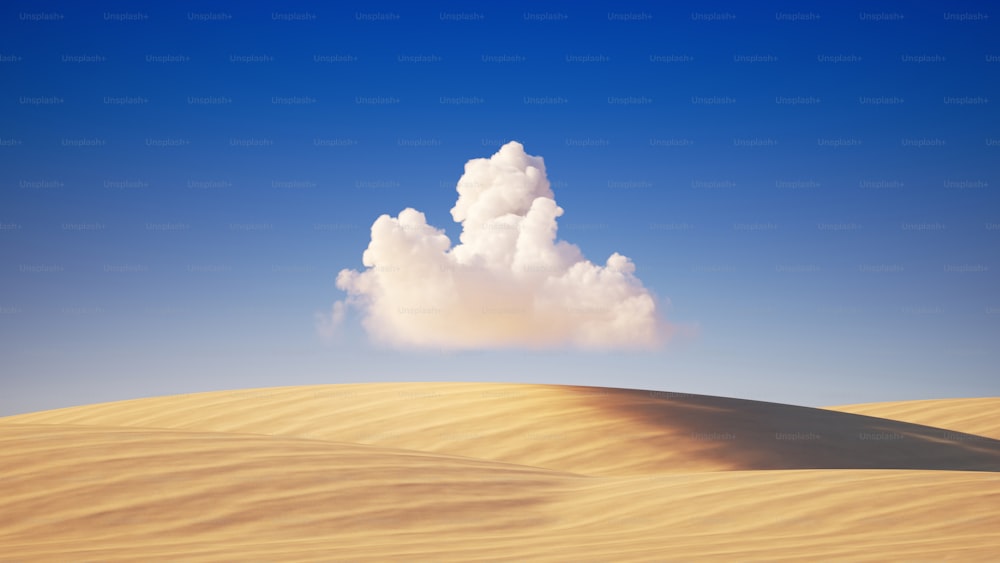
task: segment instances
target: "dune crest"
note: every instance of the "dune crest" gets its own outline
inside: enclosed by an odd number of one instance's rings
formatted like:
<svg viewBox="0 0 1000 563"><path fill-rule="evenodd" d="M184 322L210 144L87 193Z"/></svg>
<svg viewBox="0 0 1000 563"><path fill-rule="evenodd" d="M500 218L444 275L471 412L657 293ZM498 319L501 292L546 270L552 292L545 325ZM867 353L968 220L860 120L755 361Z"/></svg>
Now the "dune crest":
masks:
<svg viewBox="0 0 1000 563"><path fill-rule="evenodd" d="M948 399L870 403L825 407L831 410L884 418L945 428L950 430L1000 439L1000 397Z"/></svg>
<svg viewBox="0 0 1000 563"><path fill-rule="evenodd" d="M55 410L0 419L2 423L76 424L262 434L356 443L463 456L590 475L630 475L669 472L769 469L933 469L1000 471L1000 440L926 426L828 410L729 398L626 389L527 384L451 383L372 383L226 391L145 399Z"/></svg>

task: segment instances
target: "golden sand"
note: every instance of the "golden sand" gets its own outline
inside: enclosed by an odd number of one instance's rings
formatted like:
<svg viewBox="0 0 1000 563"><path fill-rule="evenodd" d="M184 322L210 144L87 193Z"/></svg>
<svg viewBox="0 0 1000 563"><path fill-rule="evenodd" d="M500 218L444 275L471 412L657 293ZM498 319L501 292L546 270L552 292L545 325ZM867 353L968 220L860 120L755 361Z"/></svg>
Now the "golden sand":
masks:
<svg viewBox="0 0 1000 563"><path fill-rule="evenodd" d="M966 398L958 399L926 400L872 403L827 407L832 410L885 418L933 426L1000 439L1000 398Z"/></svg>
<svg viewBox="0 0 1000 563"><path fill-rule="evenodd" d="M1000 441L964 431L996 427L997 410L987 402L945 407L945 401L902 410L912 422L978 421L945 429L836 411L724 398L617 389L522 384L394 383L273 388L132 400L0 418L0 561L688 561L692 560L987 561L1000 559Z"/></svg>

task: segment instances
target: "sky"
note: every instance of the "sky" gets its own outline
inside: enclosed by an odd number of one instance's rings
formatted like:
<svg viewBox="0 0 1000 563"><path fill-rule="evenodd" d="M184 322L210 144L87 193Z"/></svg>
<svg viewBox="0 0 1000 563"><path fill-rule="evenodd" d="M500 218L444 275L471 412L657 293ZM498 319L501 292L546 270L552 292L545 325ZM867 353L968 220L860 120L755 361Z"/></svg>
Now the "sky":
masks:
<svg viewBox="0 0 1000 563"><path fill-rule="evenodd" d="M807 2L443 3L7 2L0 14L0 415L149 396L268 386L389 381L495 381L612 386L708 394L816 406L861 402L1000 395L1000 110L1000 14L990 2ZM520 148L516 155L480 161L499 200L525 188L495 212L520 223L537 197L563 213L543 220L558 231L529 245L481 240L455 252L469 226L454 215L467 162L494 157L503 146ZM416 248L454 269L516 245L555 252L541 278L524 281L510 261L493 260L489 276L439 279L417 269ZM502 293L519 313L490 320L428 315L405 317L401 304L453 299L453 289L476 303ZM538 329L543 300L564 300L549 333ZM577 299L616 327L564 314ZM399 224L406 208L423 214L418 238ZM562 286L577 261L594 274ZM369 244L384 250L373 269L362 261ZM632 317L618 315L632 297L643 304Z"/></svg>

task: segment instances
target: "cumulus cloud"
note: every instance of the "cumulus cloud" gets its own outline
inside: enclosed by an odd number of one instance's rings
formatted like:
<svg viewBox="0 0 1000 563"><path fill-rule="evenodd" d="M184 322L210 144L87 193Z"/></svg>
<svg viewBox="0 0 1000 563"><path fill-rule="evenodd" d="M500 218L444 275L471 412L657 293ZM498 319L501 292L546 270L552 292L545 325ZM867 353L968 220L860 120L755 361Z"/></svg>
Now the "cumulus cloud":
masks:
<svg viewBox="0 0 1000 563"><path fill-rule="evenodd" d="M635 265L626 257L614 252L602 266L588 261L577 246L557 239L557 220L564 212L556 203L541 157L527 155L519 142L509 142L491 157L470 160L457 184L458 198L450 214L462 227L459 243L454 246L444 232L427 223L424 213L408 207L395 216L381 215L372 225L370 243L362 255L363 271L344 269L337 275L336 286L347 294L320 323L320 331L328 334L349 308L357 310L371 339L397 347L456 349L520 347L647 348L660 344L666 327L658 314L656 301L635 275Z"/></svg>

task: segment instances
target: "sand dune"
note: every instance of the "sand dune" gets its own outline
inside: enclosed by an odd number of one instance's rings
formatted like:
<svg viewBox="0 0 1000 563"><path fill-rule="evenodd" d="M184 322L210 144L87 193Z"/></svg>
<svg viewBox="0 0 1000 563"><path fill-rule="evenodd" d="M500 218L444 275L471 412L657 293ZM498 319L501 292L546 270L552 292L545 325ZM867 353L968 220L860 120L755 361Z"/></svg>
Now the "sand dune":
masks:
<svg viewBox="0 0 1000 563"><path fill-rule="evenodd" d="M366 444L471 457L593 475L629 475L676 471L822 468L1000 470L1000 441L907 423L826 410L757 401L623 389L545 385L462 383L394 383L273 388L145 399L19 415L0 420L10 422L164 428L277 435Z"/></svg>
<svg viewBox="0 0 1000 563"><path fill-rule="evenodd" d="M976 398L908 401L858 404L826 407L833 410L933 426L957 431L1000 439L1000 397Z"/></svg>
<svg viewBox="0 0 1000 563"><path fill-rule="evenodd" d="M0 561L647 561L708 560L991 561L1000 557L1000 483L996 440L901 422L824 410L722 398L583 387L439 383L344 385L219 392L78 407L0 418ZM863 432L900 434L901 438L859 437ZM840 469L802 469L808 463ZM774 432L801 433L776 439Z"/></svg>

